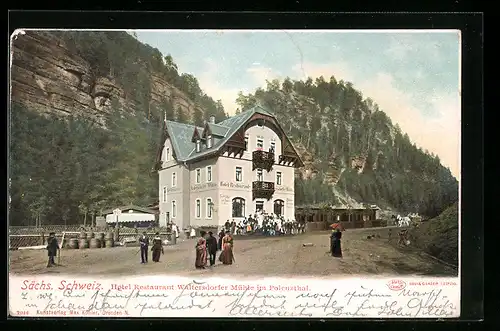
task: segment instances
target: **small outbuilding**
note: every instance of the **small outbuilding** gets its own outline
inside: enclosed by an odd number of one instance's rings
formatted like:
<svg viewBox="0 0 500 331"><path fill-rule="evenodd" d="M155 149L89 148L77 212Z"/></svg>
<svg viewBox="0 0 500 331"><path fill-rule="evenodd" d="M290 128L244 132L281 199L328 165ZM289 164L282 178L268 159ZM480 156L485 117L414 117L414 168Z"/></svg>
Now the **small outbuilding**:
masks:
<svg viewBox="0 0 500 331"><path fill-rule="evenodd" d="M104 216L107 226L116 226L117 224L121 227L145 227L154 226L157 224L156 213L153 209L132 205L129 205L103 211L102 216Z"/></svg>
<svg viewBox="0 0 500 331"><path fill-rule="evenodd" d="M325 205L296 206L295 212L296 220L300 223L306 223L306 226L313 229L324 230L328 228L331 224L340 223L343 228L360 228L376 226L380 226L377 222L377 212L381 209L374 205L364 206L344 206L323 204Z"/></svg>

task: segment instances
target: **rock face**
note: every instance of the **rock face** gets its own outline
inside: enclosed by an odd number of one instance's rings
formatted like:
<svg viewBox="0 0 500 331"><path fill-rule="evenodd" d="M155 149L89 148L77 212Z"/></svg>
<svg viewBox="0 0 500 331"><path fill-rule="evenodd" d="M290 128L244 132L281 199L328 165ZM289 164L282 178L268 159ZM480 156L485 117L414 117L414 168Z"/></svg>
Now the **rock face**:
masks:
<svg viewBox="0 0 500 331"><path fill-rule="evenodd" d="M357 173L362 173L365 167L366 163L366 157L364 156L359 155L351 158L351 167L352 169L356 169L359 172Z"/></svg>
<svg viewBox="0 0 500 331"><path fill-rule="evenodd" d="M131 100L124 94L123 89L112 77L95 77L91 71L89 61L71 52L64 41L48 32L42 31L26 31L13 37L11 51L12 62L11 69L11 97L13 101L24 105L43 114L54 113L60 115L83 115L99 123L104 124L104 117L111 109L112 100L116 100L121 109L131 112L135 111L135 100ZM181 108L190 118L196 108L202 109L192 101L182 92L158 75L151 73L152 80L150 104L160 105L163 97L172 102L174 109Z"/></svg>

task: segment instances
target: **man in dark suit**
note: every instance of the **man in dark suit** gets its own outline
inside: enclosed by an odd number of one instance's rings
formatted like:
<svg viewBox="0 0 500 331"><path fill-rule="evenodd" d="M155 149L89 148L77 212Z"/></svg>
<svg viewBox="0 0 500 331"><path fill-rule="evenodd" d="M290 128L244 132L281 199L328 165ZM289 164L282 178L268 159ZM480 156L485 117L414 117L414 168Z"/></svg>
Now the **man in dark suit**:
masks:
<svg viewBox="0 0 500 331"><path fill-rule="evenodd" d="M209 236L207 239L207 249L209 256L210 262L210 266L213 266L215 263L216 258L216 254L218 247L217 239L213 236L213 232L210 231L208 232Z"/></svg>
<svg viewBox="0 0 500 331"><path fill-rule="evenodd" d="M46 248L48 252L48 262L47 267L51 267L56 265L54 259L55 256L57 256L57 252L60 248L54 232L50 232L48 240L47 238L47 246Z"/></svg>
<svg viewBox="0 0 500 331"><path fill-rule="evenodd" d="M144 264L148 262L148 253L149 239L146 234L146 232L143 232L143 235L139 238L141 255L141 263Z"/></svg>

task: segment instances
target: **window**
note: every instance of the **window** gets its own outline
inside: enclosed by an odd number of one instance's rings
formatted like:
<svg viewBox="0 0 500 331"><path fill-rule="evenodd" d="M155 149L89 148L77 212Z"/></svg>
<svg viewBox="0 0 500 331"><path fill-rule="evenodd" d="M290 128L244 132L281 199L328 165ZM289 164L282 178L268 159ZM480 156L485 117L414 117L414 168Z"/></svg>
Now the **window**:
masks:
<svg viewBox="0 0 500 331"><path fill-rule="evenodd" d="M275 143L273 140L270 144L270 152L273 153L275 152Z"/></svg>
<svg viewBox="0 0 500 331"><path fill-rule="evenodd" d="M278 216L283 216L284 214L284 201L282 200L275 200L274 205L274 214Z"/></svg>
<svg viewBox="0 0 500 331"><path fill-rule="evenodd" d="M196 152L200 152L201 148L201 143L199 139L196 141Z"/></svg>
<svg viewBox="0 0 500 331"><path fill-rule="evenodd" d="M263 149L263 139L259 139L261 138L257 139L257 149Z"/></svg>
<svg viewBox="0 0 500 331"><path fill-rule="evenodd" d="M206 173L206 177L207 177L206 181L208 182L212 182L212 168L211 166L207 166Z"/></svg>
<svg viewBox="0 0 500 331"><path fill-rule="evenodd" d="M206 201L206 218L212 218L213 212L213 203L211 198L207 198Z"/></svg>
<svg viewBox="0 0 500 331"><path fill-rule="evenodd" d="M167 200L167 187L163 187L163 202L166 202Z"/></svg>
<svg viewBox="0 0 500 331"><path fill-rule="evenodd" d="M263 181L263 170L261 169L257 169L257 181Z"/></svg>
<svg viewBox="0 0 500 331"><path fill-rule="evenodd" d="M281 172L277 172L276 175L276 184L278 185L282 185L282 174Z"/></svg>
<svg viewBox="0 0 500 331"><path fill-rule="evenodd" d="M242 180L242 168L240 167L236 167L236 180L237 182L241 182Z"/></svg>
<svg viewBox="0 0 500 331"><path fill-rule="evenodd" d="M164 159L165 161L169 161L170 157L170 151L169 147L166 147L165 150Z"/></svg>
<svg viewBox="0 0 500 331"><path fill-rule="evenodd" d="M263 211L264 209L264 202L262 201L257 201L255 207L256 205L255 212Z"/></svg>
<svg viewBox="0 0 500 331"><path fill-rule="evenodd" d="M176 218L176 201L174 201L176 200L172 201L171 206L171 212L172 218Z"/></svg>
<svg viewBox="0 0 500 331"><path fill-rule="evenodd" d="M176 174L174 171L172 174L172 187L176 187L177 185L177 179Z"/></svg>
<svg viewBox="0 0 500 331"><path fill-rule="evenodd" d="M212 137L213 136L209 135L207 137L207 148L211 148L212 146Z"/></svg>
<svg viewBox="0 0 500 331"><path fill-rule="evenodd" d="M201 181L201 169L196 169L196 179L195 177L196 184L199 184Z"/></svg>
<svg viewBox="0 0 500 331"><path fill-rule="evenodd" d="M201 217L201 201L200 199L196 199L196 216L194 217L199 218Z"/></svg>
<svg viewBox="0 0 500 331"><path fill-rule="evenodd" d="M245 136L245 150L248 150L248 146L249 138L248 136Z"/></svg>
<svg viewBox="0 0 500 331"><path fill-rule="evenodd" d="M232 217L244 217L245 215L245 199L244 199L240 197L237 197L232 200Z"/></svg>

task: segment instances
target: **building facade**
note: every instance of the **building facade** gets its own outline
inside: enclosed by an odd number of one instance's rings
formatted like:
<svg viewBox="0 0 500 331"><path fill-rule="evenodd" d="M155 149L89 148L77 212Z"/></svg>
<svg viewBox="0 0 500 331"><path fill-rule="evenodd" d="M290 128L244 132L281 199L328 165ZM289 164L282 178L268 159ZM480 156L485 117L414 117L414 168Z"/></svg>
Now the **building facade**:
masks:
<svg viewBox="0 0 500 331"><path fill-rule="evenodd" d="M286 219L295 219L294 190L294 169L303 165L297 153L274 116L259 106L257 106L216 124L213 117L202 127L166 121L162 146L157 153L156 168L159 174L159 213L160 225L165 225L170 220L183 229L188 227L221 226L228 220L236 222L259 211L281 215Z"/></svg>

